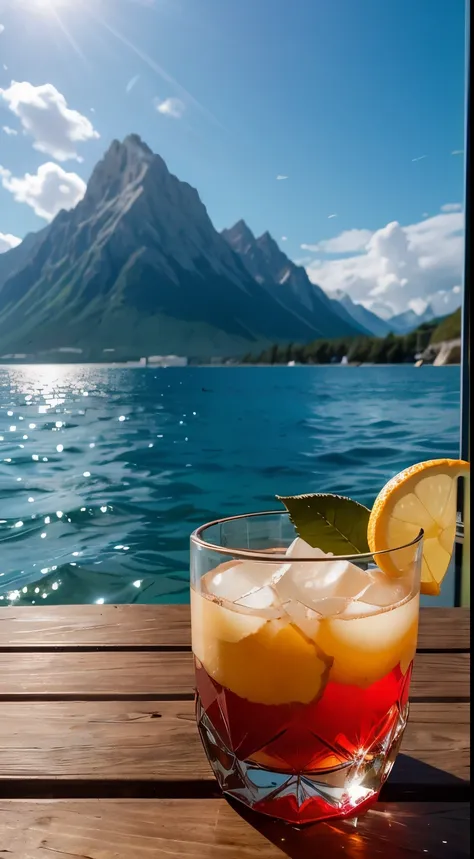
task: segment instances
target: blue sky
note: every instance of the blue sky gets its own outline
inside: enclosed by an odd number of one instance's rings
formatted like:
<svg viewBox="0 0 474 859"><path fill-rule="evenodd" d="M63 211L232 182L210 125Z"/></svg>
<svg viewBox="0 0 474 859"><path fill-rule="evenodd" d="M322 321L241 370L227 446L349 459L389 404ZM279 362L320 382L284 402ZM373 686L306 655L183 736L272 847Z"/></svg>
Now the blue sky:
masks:
<svg viewBox="0 0 474 859"><path fill-rule="evenodd" d="M465 0L281 0L0 0L0 122L11 130L0 132L0 179L0 233L19 237L46 224L46 217L38 217L31 202L19 202L25 186L14 182L51 161L86 182L94 165L112 139L137 131L179 177L196 186L218 230L244 217L257 235L268 228L293 258L303 261L313 279L334 290L339 282L353 292L353 297L376 308L385 283L369 264L372 289L361 286L361 271L324 268L370 252L368 241L395 249L398 230L378 234L395 221L410 245L415 234L403 232L408 226L443 217L443 237L459 238L460 214L454 208L441 214L441 208L463 202ZM74 154L60 160L50 142L41 150L41 132L25 129L25 114L8 95L13 81L39 86L50 83L64 98L68 108L81 114L84 140L72 148ZM452 265L448 277L444 258L436 293L458 285L459 277ZM326 242L359 230L337 255ZM415 283L409 300L417 300Z"/></svg>

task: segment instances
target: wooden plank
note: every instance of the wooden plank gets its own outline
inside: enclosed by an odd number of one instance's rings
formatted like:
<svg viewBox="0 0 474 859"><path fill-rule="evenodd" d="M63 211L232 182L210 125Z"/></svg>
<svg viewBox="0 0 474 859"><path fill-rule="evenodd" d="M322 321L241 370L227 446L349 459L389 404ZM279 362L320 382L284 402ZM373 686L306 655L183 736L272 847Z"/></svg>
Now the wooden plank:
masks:
<svg viewBox="0 0 474 859"><path fill-rule="evenodd" d="M195 723L193 702L110 702L3 702L0 709L0 787L7 796L13 780L22 780L21 791L29 791L25 780L114 781L192 782L212 780L212 774L204 755ZM391 784L454 784L469 778L469 704L413 704L403 742L402 751L390 779Z"/></svg>
<svg viewBox="0 0 474 859"><path fill-rule="evenodd" d="M0 653L0 696L56 696L77 698L85 696L110 697L177 695L192 696L194 680L192 654L188 652L120 651L98 651L94 652L62 652Z"/></svg>
<svg viewBox="0 0 474 859"><path fill-rule="evenodd" d="M467 803L428 803L378 804L354 825L353 821L322 823L299 830L229 804L224 799L184 800L15 801L0 801L0 855L13 859L103 859L229 859L301 859L312 856L352 859L403 859L407 856L423 859L466 859L469 855L469 807Z"/></svg>
<svg viewBox="0 0 474 859"><path fill-rule="evenodd" d="M93 606L76 605L72 606L11 607L0 608L0 650L13 648L90 647L110 648L121 647L189 647L191 643L189 605L145 605ZM422 608L420 614L419 648L441 650L470 650L470 610L466 608Z"/></svg>
<svg viewBox="0 0 474 859"><path fill-rule="evenodd" d="M88 646L93 647L189 647L191 643L189 606L181 605L74 605L70 606L30 607L8 607L0 610L0 649L13 647L44 648L66 645L72 647Z"/></svg>
<svg viewBox="0 0 474 859"><path fill-rule="evenodd" d="M193 694L194 678L191 652L117 651L65 652L0 653L0 699L16 696L59 697L65 698L96 697L120 698L134 696L189 696ZM417 653L411 687L411 698L441 699L446 698L469 698L469 681L470 654L454 653Z"/></svg>

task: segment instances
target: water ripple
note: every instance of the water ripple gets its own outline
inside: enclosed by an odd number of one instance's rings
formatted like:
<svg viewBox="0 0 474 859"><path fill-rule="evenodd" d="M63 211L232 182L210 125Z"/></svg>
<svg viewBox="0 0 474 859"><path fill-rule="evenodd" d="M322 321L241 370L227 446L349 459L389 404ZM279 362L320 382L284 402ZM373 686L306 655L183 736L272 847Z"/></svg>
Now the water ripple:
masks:
<svg viewBox="0 0 474 859"><path fill-rule="evenodd" d="M147 369L63 366L0 367L0 604L119 602L187 602L189 532L202 522L251 509L275 508L274 494L326 491L348 494L370 506L383 483L404 466L432 456L457 456L459 428L459 371L455 368L225 368ZM442 597L449 604L453 593L447 588Z"/></svg>

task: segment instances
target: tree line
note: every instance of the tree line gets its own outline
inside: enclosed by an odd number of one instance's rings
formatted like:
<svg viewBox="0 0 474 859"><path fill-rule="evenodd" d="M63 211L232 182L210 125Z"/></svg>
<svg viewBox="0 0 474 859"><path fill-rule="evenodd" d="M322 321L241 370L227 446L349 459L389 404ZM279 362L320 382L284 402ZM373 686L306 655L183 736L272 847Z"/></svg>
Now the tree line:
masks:
<svg viewBox="0 0 474 859"><path fill-rule="evenodd" d="M429 344L438 324L438 322L424 324L414 331L404 335L389 334L383 338L366 336L343 338L331 340L316 340L308 344L273 345L256 355L246 354L241 363L262 364L287 364L293 361L298 364L321 364L340 363L343 358L352 363L396 364L401 363L414 363L416 353L423 351Z"/></svg>

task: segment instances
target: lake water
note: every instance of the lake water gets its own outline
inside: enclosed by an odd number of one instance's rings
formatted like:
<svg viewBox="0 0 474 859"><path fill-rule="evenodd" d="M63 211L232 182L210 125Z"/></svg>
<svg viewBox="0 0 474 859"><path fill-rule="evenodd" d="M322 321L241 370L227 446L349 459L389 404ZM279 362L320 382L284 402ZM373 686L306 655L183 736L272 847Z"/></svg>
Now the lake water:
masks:
<svg viewBox="0 0 474 859"><path fill-rule="evenodd" d="M218 517L253 510L276 509L275 495L320 491L348 494L369 506L386 480L403 468L425 458L459 455L459 367L360 367L122 368L66 365L0 367L0 604L123 602L187 602L189 534L197 525ZM452 575L438 604L453 604Z"/></svg>

